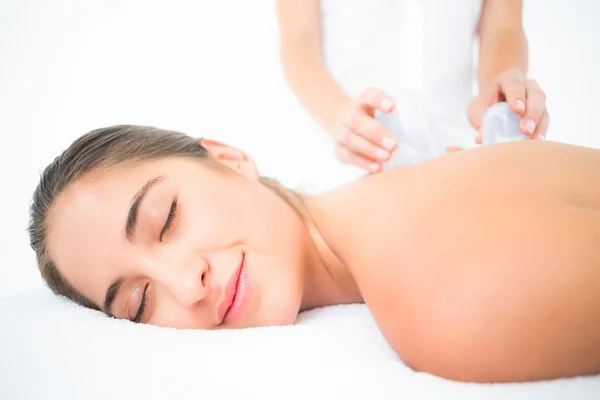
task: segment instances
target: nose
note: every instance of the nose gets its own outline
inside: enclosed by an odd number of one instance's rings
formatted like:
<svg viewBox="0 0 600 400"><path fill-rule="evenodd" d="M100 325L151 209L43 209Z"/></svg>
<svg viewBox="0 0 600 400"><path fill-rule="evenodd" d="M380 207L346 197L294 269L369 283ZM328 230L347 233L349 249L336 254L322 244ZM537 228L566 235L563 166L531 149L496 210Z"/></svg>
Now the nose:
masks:
<svg viewBox="0 0 600 400"><path fill-rule="evenodd" d="M184 307L190 307L209 296L211 289L210 269L207 261L201 258L194 258L194 261L184 262L179 265L171 265L167 267L168 271L165 271L163 282L174 299Z"/></svg>

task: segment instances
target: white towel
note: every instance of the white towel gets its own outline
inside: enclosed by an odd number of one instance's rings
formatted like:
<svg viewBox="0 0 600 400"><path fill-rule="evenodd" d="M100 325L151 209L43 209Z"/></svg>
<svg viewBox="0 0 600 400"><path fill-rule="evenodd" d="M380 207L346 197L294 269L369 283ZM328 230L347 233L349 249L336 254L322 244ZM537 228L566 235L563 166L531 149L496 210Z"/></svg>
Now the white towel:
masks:
<svg viewBox="0 0 600 400"><path fill-rule="evenodd" d="M468 384L452 382L426 374L414 372L402 364L386 343L364 304L322 308L301 314L294 326L225 331L178 330L141 325L109 319L101 313L81 308L54 296L45 289L39 288L0 302L0 399L216 399L240 396L244 398L327 399L371 398L378 399L596 399L600 398L600 376L533 383L497 385Z"/></svg>

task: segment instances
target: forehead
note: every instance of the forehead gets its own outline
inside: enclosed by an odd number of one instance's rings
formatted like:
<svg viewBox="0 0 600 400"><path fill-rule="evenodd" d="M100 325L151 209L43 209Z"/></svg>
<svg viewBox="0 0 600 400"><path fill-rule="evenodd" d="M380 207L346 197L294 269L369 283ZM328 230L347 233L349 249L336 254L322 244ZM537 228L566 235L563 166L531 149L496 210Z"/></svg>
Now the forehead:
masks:
<svg viewBox="0 0 600 400"><path fill-rule="evenodd" d="M57 198L49 213L48 221L49 233L49 239L63 236L54 232L60 232L67 233L69 226L80 228L83 227L92 228L104 226L103 221L111 221L115 218L120 218L120 222L124 223L128 210L135 195L149 180L159 177L169 177L171 182L178 180L183 176L198 176L199 163L189 159L179 158L168 158L159 160L121 165L106 170L94 171L78 179L66 188Z"/></svg>
<svg viewBox="0 0 600 400"><path fill-rule="evenodd" d="M75 228L79 230L83 227L91 228L97 225L101 227L106 224L97 224L103 221L111 221L116 217L128 211L122 207L127 207L138 189L145 184L149 178L161 171L165 171L167 165L157 165L149 162L116 167L109 170L95 171L78 179L66 188L57 198L49 214L48 222L49 232L49 239L59 238L70 232L70 228Z"/></svg>

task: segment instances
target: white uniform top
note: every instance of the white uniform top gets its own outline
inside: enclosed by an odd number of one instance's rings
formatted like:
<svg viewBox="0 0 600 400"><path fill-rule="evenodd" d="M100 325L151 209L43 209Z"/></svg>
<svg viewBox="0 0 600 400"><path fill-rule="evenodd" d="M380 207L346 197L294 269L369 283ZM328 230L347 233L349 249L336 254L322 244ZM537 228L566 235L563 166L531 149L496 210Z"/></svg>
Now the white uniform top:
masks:
<svg viewBox="0 0 600 400"><path fill-rule="evenodd" d="M427 105L428 118L440 129L443 143L447 146L473 147L475 132L467 118L468 101L473 97L476 78L474 48L477 30L483 0L321 0L323 52L328 69L343 89L353 97L369 86L379 87L398 99L398 113L402 119L403 104L414 102Z"/></svg>

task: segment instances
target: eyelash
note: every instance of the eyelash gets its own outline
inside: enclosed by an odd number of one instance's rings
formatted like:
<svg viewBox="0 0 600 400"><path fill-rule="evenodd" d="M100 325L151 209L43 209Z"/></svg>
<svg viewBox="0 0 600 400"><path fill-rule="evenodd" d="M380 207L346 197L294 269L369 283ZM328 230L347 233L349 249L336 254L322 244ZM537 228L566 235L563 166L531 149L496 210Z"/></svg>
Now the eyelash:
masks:
<svg viewBox="0 0 600 400"><path fill-rule="evenodd" d="M159 240L162 242L163 238L163 236L167 233L171 226L176 214L177 208L177 199L174 199L172 203L167 219L163 228L160 234Z"/></svg>
<svg viewBox="0 0 600 400"><path fill-rule="evenodd" d="M132 322L136 323L140 322L143 315L146 303L146 294L149 284L148 282L145 287L142 295L142 299L138 311L135 316Z"/></svg>

